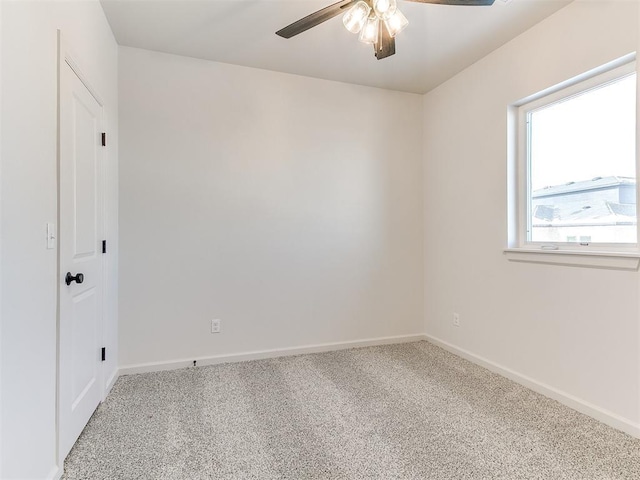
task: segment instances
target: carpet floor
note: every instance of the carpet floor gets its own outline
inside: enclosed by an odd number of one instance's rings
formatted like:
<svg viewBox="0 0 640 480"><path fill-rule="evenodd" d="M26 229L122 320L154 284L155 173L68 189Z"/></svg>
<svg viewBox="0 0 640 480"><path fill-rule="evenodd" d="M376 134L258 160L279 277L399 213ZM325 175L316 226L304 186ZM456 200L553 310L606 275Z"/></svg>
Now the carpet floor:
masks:
<svg viewBox="0 0 640 480"><path fill-rule="evenodd" d="M640 479L640 441L425 342L384 346L120 377L106 401L98 408L65 462L65 478L69 480L164 479L186 480L215 479L539 479Z"/></svg>

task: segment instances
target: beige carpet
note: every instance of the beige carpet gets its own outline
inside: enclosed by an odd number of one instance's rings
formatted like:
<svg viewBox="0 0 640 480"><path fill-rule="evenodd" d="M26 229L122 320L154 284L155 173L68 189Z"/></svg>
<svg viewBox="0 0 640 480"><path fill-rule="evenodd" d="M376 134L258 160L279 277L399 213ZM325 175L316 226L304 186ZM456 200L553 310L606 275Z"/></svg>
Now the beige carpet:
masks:
<svg viewBox="0 0 640 480"><path fill-rule="evenodd" d="M65 463L66 479L458 479L640 479L640 442L426 342L403 344L120 377L107 401L98 409Z"/></svg>

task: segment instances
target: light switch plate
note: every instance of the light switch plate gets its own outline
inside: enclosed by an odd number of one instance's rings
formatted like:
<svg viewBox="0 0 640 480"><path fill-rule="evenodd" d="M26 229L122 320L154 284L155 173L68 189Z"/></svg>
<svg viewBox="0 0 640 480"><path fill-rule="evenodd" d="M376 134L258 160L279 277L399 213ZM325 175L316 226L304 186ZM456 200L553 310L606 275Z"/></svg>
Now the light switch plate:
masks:
<svg viewBox="0 0 640 480"><path fill-rule="evenodd" d="M56 225L53 223L47 223L47 249L54 249L56 245Z"/></svg>

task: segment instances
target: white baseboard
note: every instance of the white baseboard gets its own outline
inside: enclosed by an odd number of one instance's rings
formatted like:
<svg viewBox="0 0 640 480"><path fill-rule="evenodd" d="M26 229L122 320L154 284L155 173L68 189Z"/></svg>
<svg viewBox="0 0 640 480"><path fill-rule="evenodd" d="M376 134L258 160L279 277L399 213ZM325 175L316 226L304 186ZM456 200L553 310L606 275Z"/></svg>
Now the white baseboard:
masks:
<svg viewBox="0 0 640 480"><path fill-rule="evenodd" d="M333 351L347 349L381 345L407 343L426 340L424 334L413 334L411 335L396 336L350 341L320 344L297 347L278 349L256 351L233 354L228 354L175 360L164 362L156 362L123 366L119 368L118 375L129 375L143 373L178 369L192 366L195 359L198 366L203 366L219 364L272 358Z"/></svg>
<svg viewBox="0 0 640 480"><path fill-rule="evenodd" d="M603 423L640 439L640 424L634 422L558 389L550 386L491 361L432 336L424 335L425 340L450 352L520 384L528 388L593 418Z"/></svg>
<svg viewBox="0 0 640 480"><path fill-rule="evenodd" d="M49 480L59 480L61 479L64 472L63 468L61 467L55 466L52 470L50 474L46 477Z"/></svg>
<svg viewBox="0 0 640 480"><path fill-rule="evenodd" d="M112 375L111 376L108 380L105 386L104 396L103 401L111 391L113 387L119 376L119 369L116 368Z"/></svg>

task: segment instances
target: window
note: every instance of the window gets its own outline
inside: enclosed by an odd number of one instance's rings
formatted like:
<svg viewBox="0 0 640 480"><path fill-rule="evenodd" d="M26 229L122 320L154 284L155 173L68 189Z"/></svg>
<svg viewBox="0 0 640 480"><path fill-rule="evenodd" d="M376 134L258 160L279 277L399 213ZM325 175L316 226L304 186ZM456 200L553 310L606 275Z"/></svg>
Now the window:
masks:
<svg viewBox="0 0 640 480"><path fill-rule="evenodd" d="M636 83L635 62L625 64L589 75L547 94L543 94L517 107L518 138L517 169L519 173L515 221L518 227L516 246L520 247L575 250L604 249L612 251L625 250L637 251L638 235L636 200Z"/></svg>

